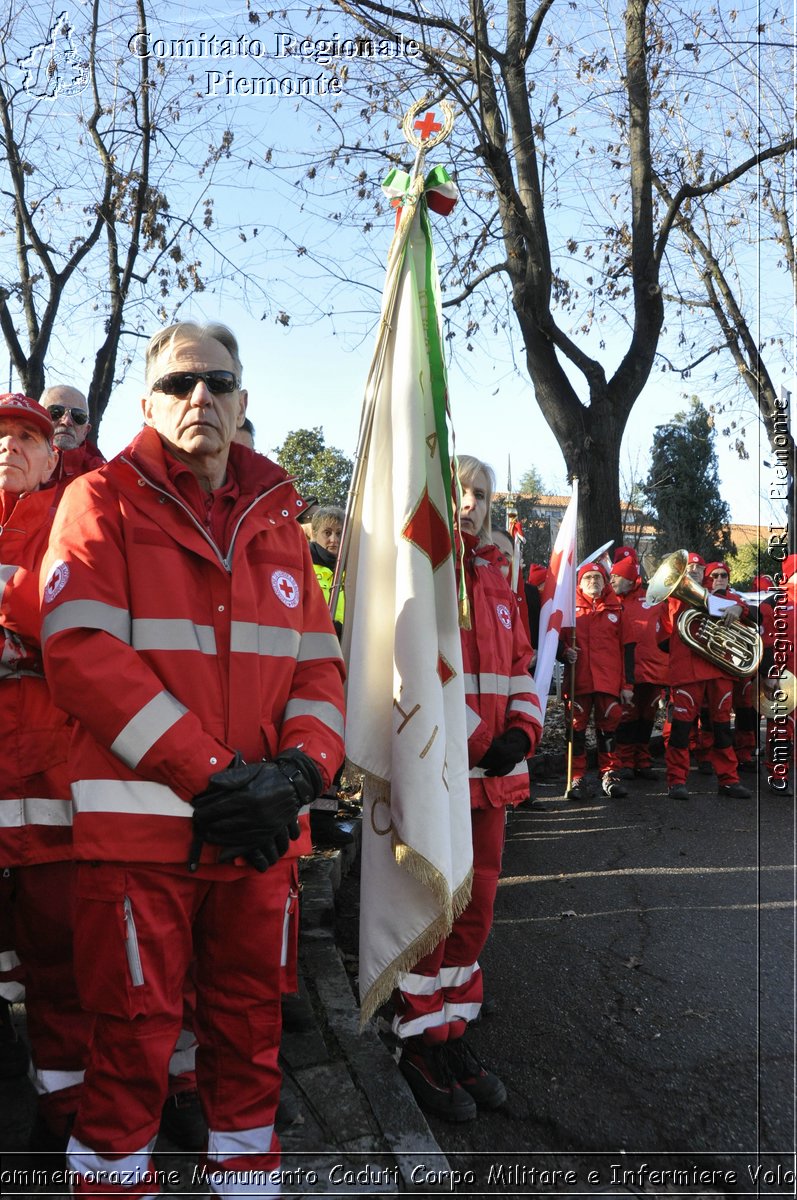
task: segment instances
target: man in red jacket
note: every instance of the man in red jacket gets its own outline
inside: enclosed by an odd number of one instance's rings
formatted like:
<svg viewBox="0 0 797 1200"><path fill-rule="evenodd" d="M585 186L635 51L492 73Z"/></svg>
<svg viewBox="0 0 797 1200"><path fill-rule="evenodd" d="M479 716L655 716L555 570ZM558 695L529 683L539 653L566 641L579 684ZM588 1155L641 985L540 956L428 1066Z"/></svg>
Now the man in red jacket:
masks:
<svg viewBox="0 0 797 1200"><path fill-rule="evenodd" d="M26 992L27 1026L33 1061L32 1079L37 1092L37 1115L30 1148L48 1151L64 1144L68 1122L77 1105L92 1025L79 1002L72 966L72 912L74 905L74 873L67 760L71 729L66 712L54 705L41 664L38 578L54 513L54 492L44 487L56 464L52 422L38 402L21 394L0 395L0 727L3 731L0 758L0 867L10 886L3 918L11 923L0 950L14 950Z"/></svg>
<svg viewBox="0 0 797 1200"><path fill-rule="evenodd" d="M659 646L669 651L669 679L672 711L671 728L666 751L667 779L670 798L689 799L686 783L689 771L689 741L693 723L700 712L703 702L707 704L713 729L713 745L707 753L718 778L718 794L734 798L750 798L751 792L739 782L736 756L733 749L730 721L733 687L732 678L718 666L695 652L683 639L677 628L678 617L687 605L672 595L663 607L658 634ZM718 618L728 625L742 616L742 607L735 605Z"/></svg>
<svg viewBox="0 0 797 1200"><path fill-rule="evenodd" d="M659 703L667 677L667 657L659 648L656 636L658 620L655 607L648 604L644 585L639 574L636 558L629 555L615 558L610 580L613 590L622 600L624 640L634 646L633 702L624 708L617 734L617 754L620 765L638 778L655 779L650 750L650 739Z"/></svg>
<svg viewBox="0 0 797 1200"><path fill-rule="evenodd" d="M147 1178L167 1084L168 1062L182 1024L184 983L190 966L196 987L197 1084L209 1130L205 1159L211 1190L218 1195L260 1194L260 1178L278 1164L274 1119L279 1091L281 954L291 872L286 852L299 833L298 813L328 786L343 757L343 671L339 648L296 516L303 505L282 468L232 443L246 410L237 342L226 326L182 323L157 333L148 345L143 432L111 463L70 483L58 510L42 572L44 657L53 696L78 722L69 755L78 866L75 965L83 1006L95 1016L93 1048L67 1157L77 1195L136 1195L152 1194Z"/></svg>
<svg viewBox="0 0 797 1200"><path fill-rule="evenodd" d="M598 764L603 792L614 799L627 796L627 789L620 783L614 735L620 721L622 706L630 703L633 697L633 645L624 646L621 602L609 586L605 575L597 561L584 564L579 572L576 593L576 648L571 647L569 637L563 637L564 655L568 662L575 662L575 690L570 694L569 672L565 673L565 697L572 710L573 736L573 780L566 797L579 800L591 798L592 793L586 778L586 730L593 708L598 749Z"/></svg>
<svg viewBox="0 0 797 1200"><path fill-rule="evenodd" d="M755 675L744 679L733 678L733 700L734 717L733 744L739 771L753 771L757 768L754 759L758 749L758 713L754 706L754 698L757 681ZM740 595L730 587L730 571L727 563L720 561L707 563L704 574L704 585L715 595L735 601L741 612L740 620L747 621L750 614L749 607Z"/></svg>
<svg viewBox="0 0 797 1200"><path fill-rule="evenodd" d="M46 409L54 426L53 442L58 452L58 461L50 482L58 488L59 494L72 479L102 465L106 461L94 443L87 439L91 428L87 398L77 389L67 385L55 385L44 390L39 403Z"/></svg>

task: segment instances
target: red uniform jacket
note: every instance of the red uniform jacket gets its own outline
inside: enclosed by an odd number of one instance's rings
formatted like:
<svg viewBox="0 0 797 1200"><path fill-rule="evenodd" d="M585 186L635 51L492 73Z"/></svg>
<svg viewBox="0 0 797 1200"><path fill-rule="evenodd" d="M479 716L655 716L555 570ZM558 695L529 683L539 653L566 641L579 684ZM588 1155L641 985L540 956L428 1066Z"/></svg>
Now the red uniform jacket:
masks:
<svg viewBox="0 0 797 1200"><path fill-rule="evenodd" d="M106 460L97 447L87 439L82 445L72 450L63 451L58 449L58 461L54 472L46 487L56 486L58 499L66 486L76 477L98 468L104 464Z"/></svg>
<svg viewBox="0 0 797 1200"><path fill-rule="evenodd" d="M78 721L71 754L76 858L186 863L191 839L192 797L205 789L211 775L227 766L236 749L250 762L298 746L318 764L327 787L343 759L343 667L338 642L312 567L306 539L295 519L303 505L282 468L233 444L228 467L239 483L229 548L223 552L169 480L164 447L153 429L145 429L123 453L105 466L70 483L59 507L43 569L42 634L46 669L55 697ZM205 846L202 861L215 862L218 848Z"/></svg>
<svg viewBox="0 0 797 1200"><path fill-rule="evenodd" d="M542 721L541 707L529 669L531 658L531 647L520 616L516 597L497 566L497 550L489 543L474 549L475 539L466 535L465 578L471 613L471 629L461 631L466 696L471 806L475 808L499 807L520 802L529 796L528 771L525 759L507 776L489 778L477 765L488 749L493 739L511 727L518 727L529 736L531 757L541 735Z"/></svg>
<svg viewBox="0 0 797 1200"><path fill-rule="evenodd" d="M717 666L693 651L682 639L676 628L677 618L684 609L692 607L671 596L667 604L663 605L658 630L658 639L660 643L669 639L669 685L689 683L711 679L725 679L731 684L731 677Z"/></svg>
<svg viewBox="0 0 797 1200"><path fill-rule="evenodd" d="M583 593L579 586L576 590L576 643L578 650L575 673L575 695L603 693L618 697L624 681L624 664L623 645L632 639L624 638L622 602L608 585L595 602ZM567 647L571 641L563 630L562 641ZM565 669L565 680L569 678L569 670Z"/></svg>
<svg viewBox="0 0 797 1200"><path fill-rule="evenodd" d="M21 496L0 491L0 728L2 732L0 759L0 866L24 866L72 858L71 806L67 763L70 729L66 713L54 705L41 665L38 578L53 515L54 492L50 489Z"/></svg>
<svg viewBox="0 0 797 1200"><path fill-rule="evenodd" d="M646 599L646 589L640 580L631 591L622 596L623 614L623 634L625 643L635 643L635 673L634 682L655 684L665 686L668 680L668 658L658 645L657 634L659 619L658 607L649 605Z"/></svg>

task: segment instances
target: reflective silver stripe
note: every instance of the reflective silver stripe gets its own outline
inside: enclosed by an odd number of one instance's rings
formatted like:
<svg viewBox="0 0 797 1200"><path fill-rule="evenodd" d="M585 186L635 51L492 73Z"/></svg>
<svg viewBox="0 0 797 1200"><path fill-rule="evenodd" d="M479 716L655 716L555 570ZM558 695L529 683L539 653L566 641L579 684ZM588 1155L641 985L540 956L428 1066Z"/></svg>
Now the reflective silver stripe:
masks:
<svg viewBox="0 0 797 1200"><path fill-rule="evenodd" d="M232 651L240 653L250 653L264 656L285 657L297 657L301 639L299 631L282 627L264 626L250 622L231 621L230 646Z"/></svg>
<svg viewBox="0 0 797 1200"><path fill-rule="evenodd" d="M168 692L164 690L143 706L120 732L110 747L110 751L133 770L141 760L157 741L177 723L188 710Z"/></svg>
<svg viewBox="0 0 797 1200"><path fill-rule="evenodd" d="M534 718L538 718L540 714L540 706L523 700L513 699L510 703L507 709L508 713L517 714L522 713Z"/></svg>
<svg viewBox="0 0 797 1200"><path fill-rule="evenodd" d="M510 778L514 776L527 776L528 772L527 760L523 759L520 763L516 764L514 768L504 776L499 778ZM473 767L469 771L469 778L475 779L494 778L490 776L485 776L485 772L483 768Z"/></svg>
<svg viewBox="0 0 797 1200"><path fill-rule="evenodd" d="M394 1034L401 1038L407 1038L423 1032L427 1029L434 1028L447 1023L450 1019L442 1009L431 1013L425 1014L407 1022L402 1022L399 1017L394 1017L392 1029Z"/></svg>
<svg viewBox="0 0 797 1200"><path fill-rule="evenodd" d="M482 722L480 715L471 706L466 704L466 731L468 738L472 735Z"/></svg>
<svg viewBox="0 0 797 1200"><path fill-rule="evenodd" d="M0 602L2 602L4 590L7 584L19 568L18 566L9 564L0 564Z"/></svg>
<svg viewBox="0 0 797 1200"><path fill-rule="evenodd" d="M462 986L467 983L480 968L478 962L465 966L441 967L437 975L433 976L425 976L411 972L401 974L398 978L397 987L407 995L426 996L432 995L441 988Z"/></svg>
<svg viewBox="0 0 797 1200"><path fill-rule="evenodd" d="M467 966L449 967L441 967L439 974L442 987L454 987L461 986L469 981L480 969L478 961Z"/></svg>
<svg viewBox="0 0 797 1200"><path fill-rule="evenodd" d="M533 680L531 676L527 674L519 674L511 677L509 681L509 694L514 695L521 693L527 693L533 690Z"/></svg>
<svg viewBox="0 0 797 1200"><path fill-rule="evenodd" d="M144 986L145 981L132 905L129 897L125 894L123 902L126 946L126 952L132 987Z"/></svg>
<svg viewBox="0 0 797 1200"><path fill-rule="evenodd" d="M301 637L301 643L298 656L298 662L310 661L320 659L342 659L340 644L336 635L324 633L304 633Z"/></svg>
<svg viewBox="0 0 797 1200"><path fill-rule="evenodd" d="M448 1022L460 1018L470 1021L474 1020L479 1014L481 1007L481 1002L462 1003L460 1002L445 1003L444 1010L445 1021Z"/></svg>
<svg viewBox="0 0 797 1200"><path fill-rule="evenodd" d="M335 733L342 737L344 732L344 721L342 713L331 703L322 701L315 701L308 699L296 698L289 701L285 710L285 721L298 717L309 716L315 718Z"/></svg>
<svg viewBox="0 0 797 1200"><path fill-rule="evenodd" d="M465 693L492 694L503 696L509 695L510 677L506 675L487 672L482 672L478 674L464 674ZM526 679L524 691L528 691L530 676Z"/></svg>
<svg viewBox="0 0 797 1200"><path fill-rule="evenodd" d="M84 1083L84 1070L39 1070L33 1069L32 1076L34 1087L39 1095L51 1094Z"/></svg>
<svg viewBox="0 0 797 1200"><path fill-rule="evenodd" d="M133 780L129 781L100 779L78 781L72 785L74 809L76 813L114 813L136 815L153 815L178 817L190 820L193 814L191 804L180 799L169 787L148 781Z"/></svg>
<svg viewBox="0 0 797 1200"><path fill-rule="evenodd" d="M69 800L46 798L21 798L0 801L0 828L15 828L33 825L69 827L72 823L72 810Z"/></svg>
<svg viewBox="0 0 797 1200"><path fill-rule="evenodd" d="M107 1175L111 1172L133 1174L140 1179L152 1167L151 1158L156 1139L154 1136L141 1150L128 1153L123 1157L104 1158L71 1136L67 1148L67 1164L69 1169L83 1176ZM149 1196L143 1196L137 1192L137 1200L149 1200ZM160 1195L160 1188L158 1193L152 1193L153 1197Z"/></svg>
<svg viewBox="0 0 797 1200"><path fill-rule="evenodd" d="M271 1144L273 1127L269 1126L242 1130L224 1131L208 1130L208 1141L207 1158L221 1164L227 1159L243 1154L256 1152L262 1154L267 1151ZM261 1188L258 1183L258 1195Z"/></svg>
<svg viewBox="0 0 797 1200"><path fill-rule="evenodd" d="M134 618L132 624L132 645L137 650L155 650L196 651L210 655L216 655L215 631L212 626L198 625L187 619L170 619Z"/></svg>
<svg viewBox="0 0 797 1200"><path fill-rule="evenodd" d="M67 630L79 628L103 630L126 644L130 644L131 638L130 614L127 610L108 605L98 601L77 600L64 603L46 615L42 624L42 646L52 634Z"/></svg>

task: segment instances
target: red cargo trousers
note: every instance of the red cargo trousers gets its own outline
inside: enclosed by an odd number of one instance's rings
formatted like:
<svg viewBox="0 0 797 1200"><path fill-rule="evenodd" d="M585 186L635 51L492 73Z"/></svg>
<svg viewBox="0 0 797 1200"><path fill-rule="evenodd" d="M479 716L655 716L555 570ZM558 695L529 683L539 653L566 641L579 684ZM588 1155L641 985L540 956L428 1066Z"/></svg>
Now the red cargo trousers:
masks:
<svg viewBox="0 0 797 1200"><path fill-rule="evenodd" d="M205 1161L211 1193L220 1196L278 1194L279 1187L267 1178L279 1163L274 1121L280 1087L279 1069L281 962L291 862L283 859L262 875L250 868L202 868L194 875L185 868L145 864L79 864L75 929L75 965L82 1003L95 1016L94 1039L77 1117L68 1150L68 1167L79 1175L74 1195L157 1196L151 1156L167 1091L169 1061L182 1025L184 984L190 965L196 988L197 1085L210 1134Z"/></svg>

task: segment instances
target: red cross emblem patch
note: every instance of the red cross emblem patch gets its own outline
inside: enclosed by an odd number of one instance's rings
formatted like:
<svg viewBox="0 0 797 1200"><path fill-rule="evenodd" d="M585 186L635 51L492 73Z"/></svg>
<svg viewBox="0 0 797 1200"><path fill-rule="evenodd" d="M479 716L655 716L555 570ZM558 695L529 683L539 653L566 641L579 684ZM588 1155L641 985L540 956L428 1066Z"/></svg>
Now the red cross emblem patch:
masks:
<svg viewBox="0 0 797 1200"><path fill-rule="evenodd" d="M46 580L44 591L44 600L48 603L52 602L64 587L68 581L70 572L67 564L61 560L57 560L52 566Z"/></svg>
<svg viewBox="0 0 797 1200"><path fill-rule="evenodd" d="M294 577L285 570L277 570L272 573L271 582L274 593L283 604L290 608L296 607L299 602L299 587Z"/></svg>
<svg viewBox="0 0 797 1200"><path fill-rule="evenodd" d="M496 611L499 619L506 629L511 629L512 626L510 610L505 604L497 604Z"/></svg>

